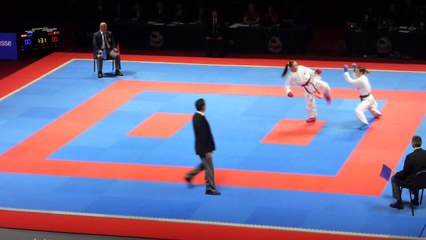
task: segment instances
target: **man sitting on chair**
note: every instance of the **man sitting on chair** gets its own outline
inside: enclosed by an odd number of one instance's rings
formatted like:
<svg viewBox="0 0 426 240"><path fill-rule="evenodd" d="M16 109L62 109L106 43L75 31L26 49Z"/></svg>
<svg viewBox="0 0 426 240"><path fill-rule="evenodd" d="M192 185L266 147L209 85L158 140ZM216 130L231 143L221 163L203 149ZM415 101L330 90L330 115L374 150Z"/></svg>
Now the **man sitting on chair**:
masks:
<svg viewBox="0 0 426 240"><path fill-rule="evenodd" d="M420 136L413 136L411 144L415 151L406 156L403 168L404 169L400 171L395 173L391 180L393 193L393 197L397 200L395 203L390 204L390 207L399 209L403 209L403 205L401 195L401 187L406 187L412 185L412 181L418 172L426 170L426 151L421 148L422 140ZM419 205L419 193L417 190L414 194L414 198L412 204L416 206Z"/></svg>
<svg viewBox="0 0 426 240"><path fill-rule="evenodd" d="M98 79L103 77L102 71L103 65L103 60L110 59L115 59L115 66L116 68L115 75L122 76L124 75L120 72L121 66L120 56L116 47L115 41L112 32L107 30L107 25L105 22L101 22L99 27L99 31L98 31L93 34L93 40L94 56L97 60L98 70Z"/></svg>

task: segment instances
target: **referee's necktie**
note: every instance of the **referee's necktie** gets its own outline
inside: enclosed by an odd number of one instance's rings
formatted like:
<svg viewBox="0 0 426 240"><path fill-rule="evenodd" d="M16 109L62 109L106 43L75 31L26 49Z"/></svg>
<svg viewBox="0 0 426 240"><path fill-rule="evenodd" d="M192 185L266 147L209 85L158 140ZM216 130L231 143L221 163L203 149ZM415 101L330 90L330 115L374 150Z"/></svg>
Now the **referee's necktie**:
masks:
<svg viewBox="0 0 426 240"><path fill-rule="evenodd" d="M103 41L102 45L105 50L107 47L107 45L105 33L102 33L102 41Z"/></svg>
<svg viewBox="0 0 426 240"><path fill-rule="evenodd" d="M102 54L104 59L107 59L107 52L106 47L107 49L107 44L105 40L105 33L100 34L102 35L102 47L101 45L102 49Z"/></svg>

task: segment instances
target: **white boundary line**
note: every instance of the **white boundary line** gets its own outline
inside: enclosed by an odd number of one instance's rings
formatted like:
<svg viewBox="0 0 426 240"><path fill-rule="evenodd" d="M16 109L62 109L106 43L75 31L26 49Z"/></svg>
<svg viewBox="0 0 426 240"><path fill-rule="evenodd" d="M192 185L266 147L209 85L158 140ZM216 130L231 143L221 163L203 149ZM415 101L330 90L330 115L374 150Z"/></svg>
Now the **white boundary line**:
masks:
<svg viewBox="0 0 426 240"><path fill-rule="evenodd" d="M169 61L171 62L153 61L145 61L127 60L121 60L121 62L128 62L141 63L160 64L180 65L186 65L205 66L215 66L234 67L247 67L266 68L283 68L281 67L274 66L258 65L247 65L239 64L241 65L235 64L221 64L201 63L189 63L177 62ZM73 60L86 60L90 61L90 59L80 58L76 58Z"/></svg>
<svg viewBox="0 0 426 240"><path fill-rule="evenodd" d="M59 215L79 216L86 217L109 218L120 219L149 221L166 222L174 223L195 224L211 225L229 227L252 228L256 229L275 230L283 231L302 232L310 233L327 234L347 236L364 237L384 238L399 239L399 240L406 239L422 239L417 237L400 236L396 235L372 234L340 231L324 230L310 229L302 228L284 227L264 225L248 224L233 223L223 222L205 221L199 220L189 220L168 218L143 217L123 215L101 214L78 212L57 211L39 210L19 208L12 208L0 207L0 211L8 211L46 214Z"/></svg>
<svg viewBox="0 0 426 240"><path fill-rule="evenodd" d="M278 68L283 70L284 66L275 66L259 65L255 65L233 64L221 64L199 63L188 63L176 62L170 61L172 62L152 61L142 61L126 60L122 60L122 62L131 62L140 63L161 64L182 65L208 66L213 66L234 67L244 67L265 68ZM394 70L372 69L368 69L368 70L375 71L398 72L419 73L426 73L426 70L424 71L416 71ZM90 61L90 59L80 58L75 58L72 60L85 60ZM319 67L322 69L343 69L343 65L342 68L329 68ZM314 65L313 67L309 67L312 68L316 68ZM426 69L426 65L425 64L425 69Z"/></svg>
<svg viewBox="0 0 426 240"><path fill-rule="evenodd" d="M206 66L212 66L235 67L242 67L265 68L278 68L282 69L284 67L272 66L264 66L254 65L222 64L215 64L193 63L170 62L166 62L142 61L126 61L128 60L122 62L126 62L146 63L155 64L162 64L179 65L183 65ZM25 88L29 86L55 71L72 62L76 60L81 60L92 61L91 59L81 58L73 58L57 67L44 74L38 78L6 95L0 98L0 102L1 101L7 98ZM372 69L371 70L371 71L394 72L420 73L426 73L426 71L410 71L394 70ZM321 68L324 69L341 69L339 68ZM311 67L314 68L316 67Z"/></svg>
<svg viewBox="0 0 426 240"><path fill-rule="evenodd" d="M50 74L66 65L75 60L76 59L72 59L68 61L55 68L51 70L39 77L21 87L4 96L0 98L0 101L2 101L7 98L14 94L31 85L45 77Z"/></svg>

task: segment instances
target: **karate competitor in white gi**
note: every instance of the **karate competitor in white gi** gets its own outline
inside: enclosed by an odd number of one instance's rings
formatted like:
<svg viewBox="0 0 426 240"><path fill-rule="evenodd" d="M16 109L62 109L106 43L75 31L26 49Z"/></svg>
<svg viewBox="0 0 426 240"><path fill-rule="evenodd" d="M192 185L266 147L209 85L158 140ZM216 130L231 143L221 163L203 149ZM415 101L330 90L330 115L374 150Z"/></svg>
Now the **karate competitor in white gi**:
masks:
<svg viewBox="0 0 426 240"><path fill-rule="evenodd" d="M294 96L291 90L291 86L300 86L304 88L304 95L306 100L306 104L309 115L309 118L305 121L309 123L316 121L317 114L316 103L315 98L325 98L328 103L331 103L330 92L330 88L329 84L322 80L319 75L323 72L319 69L313 70L307 67L298 64L294 60L287 63L281 77L286 77L289 68L291 70L288 75L284 86L288 97L292 97ZM320 92L323 91L323 94Z"/></svg>
<svg viewBox="0 0 426 240"><path fill-rule="evenodd" d="M362 124L360 129L364 129L368 128L369 124L366 117L364 113L368 109L372 115L376 118L380 118L381 114L378 109L378 105L372 94L372 89L371 85L367 76L366 76L369 72L365 67L361 66L357 67L355 63L352 64L354 73L352 78L348 72L348 66L344 64L344 76L346 81L356 87L359 92L361 101L356 108L355 111L356 116Z"/></svg>

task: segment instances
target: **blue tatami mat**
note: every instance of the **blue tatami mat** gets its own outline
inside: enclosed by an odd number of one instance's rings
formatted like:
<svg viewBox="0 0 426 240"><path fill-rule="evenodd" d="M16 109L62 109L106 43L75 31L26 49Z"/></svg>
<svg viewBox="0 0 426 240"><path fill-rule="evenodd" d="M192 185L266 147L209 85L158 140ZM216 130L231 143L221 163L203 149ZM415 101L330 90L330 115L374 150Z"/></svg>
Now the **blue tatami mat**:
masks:
<svg viewBox="0 0 426 240"><path fill-rule="evenodd" d="M283 88L283 97L144 91L95 124L50 155L46 161L61 160L80 162L97 162L187 167L195 166L200 162L194 151L193 129L190 120L170 138L152 138L127 135L135 128L156 113L194 114L194 100L201 97L207 101L206 116L210 123L217 147L214 158L216 169L224 169L308 175L336 176L367 133L360 130L354 111L360 100L354 98L334 99L330 106L323 100L317 100L318 119L326 123L307 146L282 144L265 144L260 141L283 119L293 119L303 121L308 117L304 98L285 98ZM408 193L404 190L405 209L399 211L389 207L389 203L393 202L390 183L386 185L381 196L370 196L223 186L220 179L216 180L221 196L215 197L204 194L205 188L202 184L190 189L183 183L136 181L9 173L0 172L0 208L20 209L157 218L163 218L258 225L318 230L414 237L418 236L426 222L426 208L423 204L415 209L415 217L411 216ZM120 79L144 81L235 84L261 86L283 86L282 68L257 66L229 66L136 62L123 62L123 77L110 76L98 79L90 60L74 60L21 90L0 101L0 154L3 154L32 135L104 90ZM385 90L421 92L426 90L426 72L395 72L373 69L369 77L374 90ZM335 89L354 89L344 80L342 69L326 69L321 76ZM415 133L426 138L426 116ZM405 155L413 150L408 141L406 151L402 156L396 171L402 168ZM382 110L388 102L380 99L379 106ZM373 122L372 116L367 113L368 121Z"/></svg>

